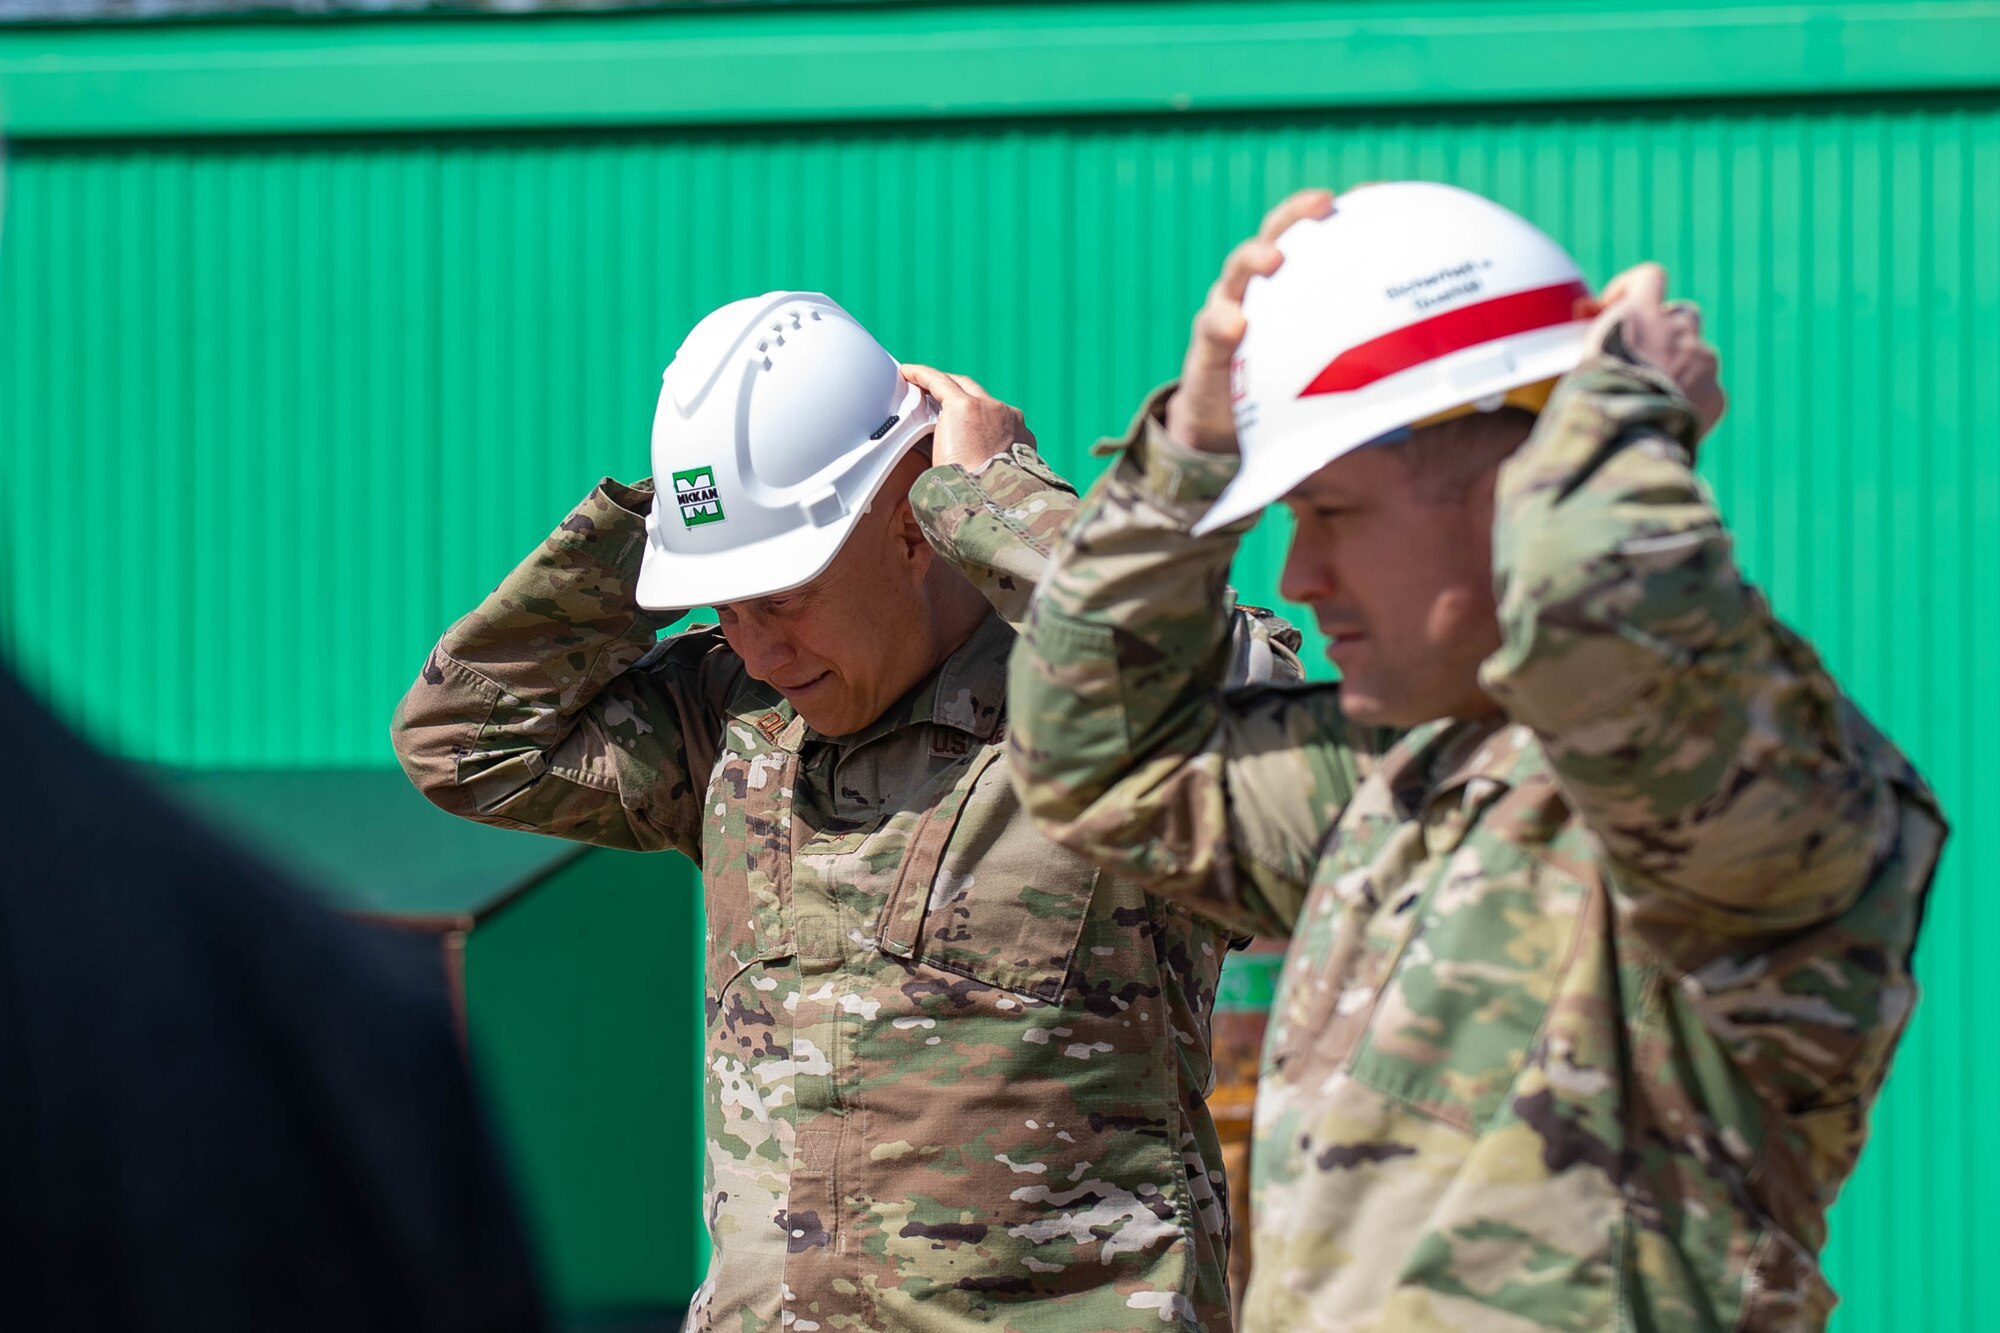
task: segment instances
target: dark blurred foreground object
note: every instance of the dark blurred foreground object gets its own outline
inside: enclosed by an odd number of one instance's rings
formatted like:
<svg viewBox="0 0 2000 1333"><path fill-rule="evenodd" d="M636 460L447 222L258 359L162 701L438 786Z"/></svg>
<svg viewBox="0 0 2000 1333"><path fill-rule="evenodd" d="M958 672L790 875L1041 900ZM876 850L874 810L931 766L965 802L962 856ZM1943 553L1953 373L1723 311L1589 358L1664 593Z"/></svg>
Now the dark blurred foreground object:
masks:
<svg viewBox="0 0 2000 1333"><path fill-rule="evenodd" d="M535 1330L542 1326L532 1266L482 1121L435 966L370 927L340 918L206 831L61 726L0 670L0 731L16 743L0 783L0 1171L0 1326L25 1329L216 1330Z"/></svg>
<svg viewBox="0 0 2000 1333"><path fill-rule="evenodd" d="M438 810L395 769L151 770L145 775L244 848L303 877L332 908L390 931L458 1001L487 1118L500 1138L551 1308L568 1324L627 1333L675 1328L707 1265L700 1187L705 1149L703 907L699 872L687 860L601 848L473 823Z"/></svg>

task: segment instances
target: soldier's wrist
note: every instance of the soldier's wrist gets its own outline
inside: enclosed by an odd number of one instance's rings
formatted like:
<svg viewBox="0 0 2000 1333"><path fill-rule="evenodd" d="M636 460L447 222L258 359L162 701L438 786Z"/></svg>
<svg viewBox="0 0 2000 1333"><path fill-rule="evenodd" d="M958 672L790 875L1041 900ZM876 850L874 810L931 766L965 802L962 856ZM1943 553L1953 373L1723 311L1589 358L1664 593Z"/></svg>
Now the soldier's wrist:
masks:
<svg viewBox="0 0 2000 1333"><path fill-rule="evenodd" d="M615 588L628 604L637 626L645 625L652 634L672 623L682 612L671 610L651 610L638 606L636 595L646 540L646 511L650 509L653 493L650 484L628 486L605 477L567 516L544 545L548 556L573 573L588 568L587 579L605 592Z"/></svg>
<svg viewBox="0 0 2000 1333"><path fill-rule="evenodd" d="M1138 465L1140 492L1155 505L1183 520L1190 527L1211 507L1240 469L1240 457L1232 453L1221 453L1195 448L1175 438L1158 418L1147 419L1133 455Z"/></svg>

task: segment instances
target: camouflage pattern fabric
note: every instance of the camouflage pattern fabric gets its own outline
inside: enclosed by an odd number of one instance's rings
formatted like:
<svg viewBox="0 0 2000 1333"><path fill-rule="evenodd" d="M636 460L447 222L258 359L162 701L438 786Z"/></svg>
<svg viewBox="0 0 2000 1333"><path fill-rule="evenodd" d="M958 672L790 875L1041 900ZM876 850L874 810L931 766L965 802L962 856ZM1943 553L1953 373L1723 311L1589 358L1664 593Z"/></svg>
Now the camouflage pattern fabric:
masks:
<svg viewBox="0 0 2000 1333"><path fill-rule="evenodd" d="M413 781L443 808L489 823L630 849L674 849L700 862L707 909L707 1220L714 1260L690 1316L691 1329L1227 1329L1226 1216L1218 1143L1202 1098L1212 1083L1208 1024L1227 935L1040 838L1018 804L1004 759L1005 673L1017 623L1076 496L1025 445L979 469L933 468L918 478L911 500L933 544L987 594L996 614L932 676L863 732L833 739L811 731L776 691L750 678L714 626L654 641L664 621L633 605L649 491L606 482L437 647L396 715L396 746ZM1279 621L1253 627L1259 641L1297 636Z"/></svg>
<svg viewBox="0 0 2000 1333"><path fill-rule="evenodd" d="M1260 1075L1253 1174L1253 1272L1241 1326L1255 1331L1821 1328L1835 1300L1818 1267L1827 1209L1857 1159L1870 1110L1916 996L1909 960L1945 827L1926 786L1737 573L1727 531L1691 468L1691 414L1670 386L1639 366L1599 356L1570 377L1499 481L1494 542L1503 644L1481 676L1505 716L1382 735L1343 720L1337 685L1220 690L1222 577L1244 526L1195 539L1187 530L1227 481L1236 460L1178 448L1149 408L1060 548L1015 657L1011 749L1031 812L1058 841L1236 927L1293 935Z"/></svg>

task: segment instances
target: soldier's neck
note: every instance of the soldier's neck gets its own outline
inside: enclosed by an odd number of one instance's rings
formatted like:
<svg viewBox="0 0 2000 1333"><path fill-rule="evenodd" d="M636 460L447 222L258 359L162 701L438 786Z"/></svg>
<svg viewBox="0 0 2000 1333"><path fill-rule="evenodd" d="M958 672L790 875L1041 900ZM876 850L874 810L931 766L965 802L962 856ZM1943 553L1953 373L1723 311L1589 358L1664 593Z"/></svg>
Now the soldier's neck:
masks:
<svg viewBox="0 0 2000 1333"><path fill-rule="evenodd" d="M926 675L936 670L965 644L993 612L992 606L964 576L942 560L932 566L925 579L924 596L929 609L928 622L933 654Z"/></svg>

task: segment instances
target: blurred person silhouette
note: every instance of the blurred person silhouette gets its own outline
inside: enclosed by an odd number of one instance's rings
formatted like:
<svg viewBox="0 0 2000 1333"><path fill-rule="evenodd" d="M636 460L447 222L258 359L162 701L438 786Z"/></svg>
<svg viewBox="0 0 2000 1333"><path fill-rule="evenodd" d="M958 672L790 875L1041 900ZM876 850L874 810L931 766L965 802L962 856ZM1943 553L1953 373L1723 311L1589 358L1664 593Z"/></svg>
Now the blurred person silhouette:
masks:
<svg viewBox="0 0 2000 1333"><path fill-rule="evenodd" d="M487 1330L526 1333L543 1325L533 1266L469 1078L442 981L380 931L341 917L216 836L66 729L0 666L0 726L18 747L0 785L0 1140L9 1152L0 1176L0 1328L77 1330Z"/></svg>

